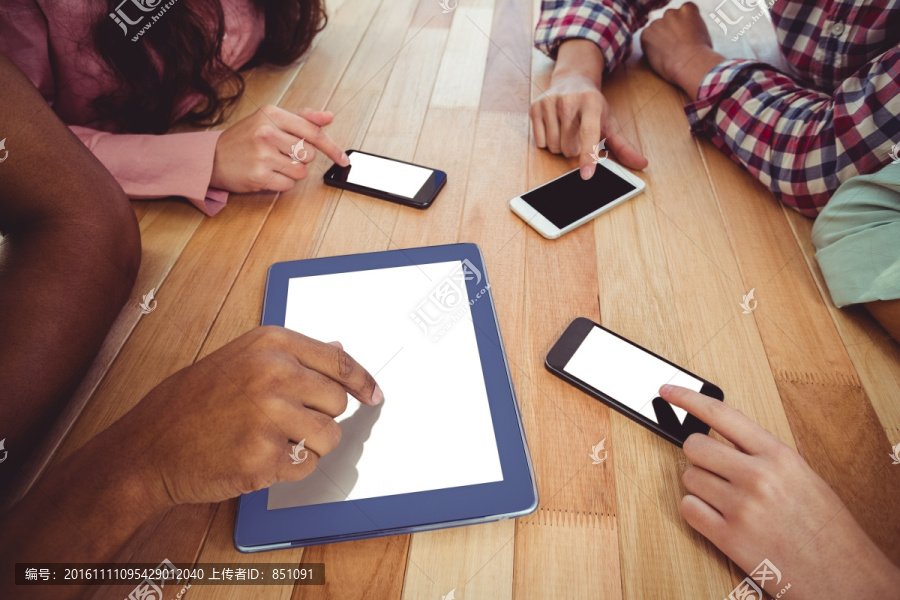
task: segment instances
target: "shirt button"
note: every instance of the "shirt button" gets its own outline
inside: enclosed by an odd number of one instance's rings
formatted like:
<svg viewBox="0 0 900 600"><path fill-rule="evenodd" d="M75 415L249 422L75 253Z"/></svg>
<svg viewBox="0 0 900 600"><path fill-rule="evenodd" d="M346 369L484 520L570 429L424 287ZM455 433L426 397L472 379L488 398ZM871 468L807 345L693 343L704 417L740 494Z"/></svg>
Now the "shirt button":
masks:
<svg viewBox="0 0 900 600"><path fill-rule="evenodd" d="M831 30L832 35L836 36L840 36L844 31L844 23L837 22L832 25Z"/></svg>

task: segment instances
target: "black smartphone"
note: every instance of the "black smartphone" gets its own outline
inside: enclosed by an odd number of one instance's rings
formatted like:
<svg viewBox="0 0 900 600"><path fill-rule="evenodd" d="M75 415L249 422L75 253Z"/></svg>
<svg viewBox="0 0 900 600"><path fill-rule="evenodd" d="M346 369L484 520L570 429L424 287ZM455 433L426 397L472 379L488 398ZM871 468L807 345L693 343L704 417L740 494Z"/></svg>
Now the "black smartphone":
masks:
<svg viewBox="0 0 900 600"><path fill-rule="evenodd" d="M446 182L447 176L445 172L356 150L347 150L351 165L344 167L334 164L324 175L324 184L421 209L428 208Z"/></svg>
<svg viewBox="0 0 900 600"><path fill-rule="evenodd" d="M725 396L719 387L588 319L579 317L573 321L546 356L545 365L549 371L680 447L691 433L709 433L709 426L685 411L668 403L658 396L658 389L665 384L680 385L722 401Z"/></svg>

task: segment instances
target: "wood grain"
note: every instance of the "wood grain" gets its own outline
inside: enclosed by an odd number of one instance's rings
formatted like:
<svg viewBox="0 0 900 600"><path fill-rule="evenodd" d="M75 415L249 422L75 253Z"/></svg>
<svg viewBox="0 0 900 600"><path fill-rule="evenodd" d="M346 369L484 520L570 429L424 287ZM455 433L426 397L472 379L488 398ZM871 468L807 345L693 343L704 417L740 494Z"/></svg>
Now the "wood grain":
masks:
<svg viewBox="0 0 900 600"><path fill-rule="evenodd" d="M795 448L836 491L852 514L894 562L900 562L900 469L890 469L887 452L900 438L900 349L862 310L834 308L815 261L810 220L778 205L771 194L706 141L691 137L683 110L685 96L651 73L636 43L634 56L604 83L604 92L625 136L649 158L646 192L554 242L542 238L508 209L508 200L577 166L577 162L536 149L530 137L529 104L548 88L553 62L531 47L541 0L465 0L446 14L437 0L330 0L328 25L305 60L284 68L259 67L247 73L247 91L225 126L270 103L292 111L309 106L336 114L327 132L344 148L360 149L445 170L449 181L431 208L422 211L323 186L326 157L316 158L306 179L284 194L233 195L220 215L210 220L178 199L133 203L143 237L144 259L136 288L48 445L32 462L34 479L49 460L60 461L124 414L160 381L258 325L267 268L284 260L472 241L482 248L537 477L541 505L534 514L516 521L241 556L232 546L236 502L178 507L140 529L118 559L152 562L326 562L325 586L193 586L185 598L343 599L347 598L436 599L453 592L459 599L725 597L744 574L684 521L679 510L686 459L680 450L556 378L543 368L545 354L572 319L584 315L713 381L725 390L726 401ZM736 43L711 26L715 48L730 58L743 56L782 64L770 24L761 21ZM143 317L137 306L141 296L155 286L159 307ZM122 599L130 589L98 588L93 598ZM745 315L738 303L752 287L759 304ZM594 465L588 452L603 439L608 459ZM701 13L715 9L717 1L701 0Z"/></svg>

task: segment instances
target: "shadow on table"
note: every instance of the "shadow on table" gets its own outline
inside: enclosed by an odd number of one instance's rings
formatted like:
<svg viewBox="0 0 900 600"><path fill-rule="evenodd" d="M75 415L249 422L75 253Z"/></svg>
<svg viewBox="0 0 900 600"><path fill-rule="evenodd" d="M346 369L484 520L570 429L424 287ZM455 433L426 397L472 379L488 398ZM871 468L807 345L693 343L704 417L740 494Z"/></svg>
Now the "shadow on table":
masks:
<svg viewBox="0 0 900 600"><path fill-rule="evenodd" d="M269 490L268 508L273 509L345 501L354 488L359 478L357 465L362 454L365 442L370 437L372 428L379 418L383 404L373 407L361 405L354 414L340 423L342 431L341 441L334 451L321 458L315 471L301 481L276 483Z"/></svg>

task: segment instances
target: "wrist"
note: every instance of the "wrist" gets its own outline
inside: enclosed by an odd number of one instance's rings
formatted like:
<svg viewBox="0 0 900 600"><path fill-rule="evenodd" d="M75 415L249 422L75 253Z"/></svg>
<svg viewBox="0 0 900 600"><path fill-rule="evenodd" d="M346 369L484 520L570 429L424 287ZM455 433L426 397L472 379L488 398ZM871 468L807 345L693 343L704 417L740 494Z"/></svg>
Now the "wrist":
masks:
<svg viewBox="0 0 900 600"><path fill-rule="evenodd" d="M73 500L100 505L107 501L115 507L115 517L126 527L132 525L136 528L145 521L162 513L171 506L165 491L160 489L158 482L161 478L146 457L152 455L152 450L143 448L137 440L119 434L116 423L61 463L57 468L59 474L53 478L53 492L60 489L70 497L75 491Z"/></svg>
<svg viewBox="0 0 900 600"><path fill-rule="evenodd" d="M576 38L563 41L558 48L556 64L551 76L551 81L561 78L572 77L580 77L590 80L600 90L602 78L606 66L605 59L601 50L595 43L589 40Z"/></svg>
<svg viewBox="0 0 900 600"><path fill-rule="evenodd" d="M725 57L707 46L692 47L679 56L683 58L676 58L669 62L668 68L664 78L681 88L692 100L696 100L699 88L708 73L716 66L725 60Z"/></svg>

